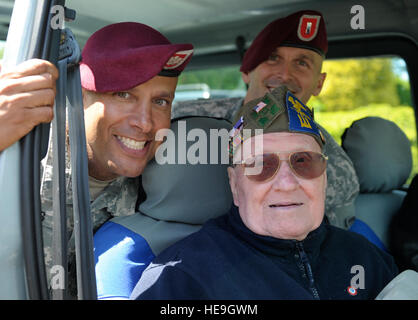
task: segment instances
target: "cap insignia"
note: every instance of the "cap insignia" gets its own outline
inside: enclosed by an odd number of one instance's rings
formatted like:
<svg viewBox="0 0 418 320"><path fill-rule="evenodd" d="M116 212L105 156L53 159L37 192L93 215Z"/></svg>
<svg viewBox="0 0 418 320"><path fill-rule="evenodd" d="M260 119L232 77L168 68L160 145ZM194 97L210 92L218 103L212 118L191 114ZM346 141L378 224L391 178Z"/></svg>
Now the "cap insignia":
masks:
<svg viewBox="0 0 418 320"><path fill-rule="evenodd" d="M320 19L321 17L317 15L302 15L300 19L297 34L300 40L305 41L310 41L316 37L319 27Z"/></svg>
<svg viewBox="0 0 418 320"><path fill-rule="evenodd" d="M168 69L168 70L177 68L178 67L187 60L187 59L193 52L193 50L187 50L183 51L179 51L174 54L165 64L163 68L164 69Z"/></svg>
<svg viewBox="0 0 418 320"><path fill-rule="evenodd" d="M312 118L310 109L306 106L291 93L288 91L286 95L286 104L288 112L289 120L289 130L299 132L304 132L313 134L320 137L320 133L317 127Z"/></svg>

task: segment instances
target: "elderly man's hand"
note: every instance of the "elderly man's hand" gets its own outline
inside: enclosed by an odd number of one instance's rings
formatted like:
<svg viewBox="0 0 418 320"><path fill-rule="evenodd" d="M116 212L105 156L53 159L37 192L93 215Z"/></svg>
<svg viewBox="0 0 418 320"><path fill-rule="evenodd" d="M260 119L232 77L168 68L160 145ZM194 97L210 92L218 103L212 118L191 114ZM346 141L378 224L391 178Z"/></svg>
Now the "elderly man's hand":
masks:
<svg viewBox="0 0 418 320"><path fill-rule="evenodd" d="M13 68L7 72L0 75L0 151L8 147L28 133L38 124L50 122L53 117L53 108L56 91L56 81L58 77L58 69L51 63L45 60L33 59L24 62Z"/></svg>

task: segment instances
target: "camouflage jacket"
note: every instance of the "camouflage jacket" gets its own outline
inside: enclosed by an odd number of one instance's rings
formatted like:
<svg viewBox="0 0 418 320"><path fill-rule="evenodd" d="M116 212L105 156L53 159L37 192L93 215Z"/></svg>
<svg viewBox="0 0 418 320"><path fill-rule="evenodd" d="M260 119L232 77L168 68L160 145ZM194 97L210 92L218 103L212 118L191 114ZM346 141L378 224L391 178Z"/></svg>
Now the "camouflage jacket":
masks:
<svg viewBox="0 0 418 320"><path fill-rule="evenodd" d="M355 214L354 201L359 191L359 182L353 164L345 152L325 129L319 126L326 140L325 148L324 152L329 158L327 166L327 186L326 193L325 214L330 224L346 229L350 227L354 220ZM230 98L226 99L202 100L179 102L173 106L172 117L173 119L191 115L200 116L208 116L226 119L232 122L235 113L243 103L243 98Z"/></svg>
<svg viewBox="0 0 418 320"><path fill-rule="evenodd" d="M100 226L113 217L130 215L135 212L135 207L138 195L139 179L133 178L119 177L108 185L91 204L91 215L93 230L94 233ZM42 161L41 172L42 179L41 184L41 189L42 223L45 263L48 282L50 284L51 270L53 265L52 256L53 201L52 200L53 191L52 174L52 144L51 142L46 158ZM68 286L70 295L75 298L76 292L75 250L75 238L73 230L74 223L73 212L72 187L70 161L68 153L66 155L66 168L65 172L66 180L66 204L68 248L68 259L69 271Z"/></svg>

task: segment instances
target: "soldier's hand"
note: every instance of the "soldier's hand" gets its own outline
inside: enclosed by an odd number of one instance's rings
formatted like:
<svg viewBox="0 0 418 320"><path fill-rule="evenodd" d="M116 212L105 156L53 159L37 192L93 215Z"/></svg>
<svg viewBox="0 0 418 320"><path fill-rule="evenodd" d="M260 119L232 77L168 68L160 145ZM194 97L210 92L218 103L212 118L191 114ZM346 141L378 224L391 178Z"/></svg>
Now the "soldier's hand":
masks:
<svg viewBox="0 0 418 320"><path fill-rule="evenodd" d="M58 70L53 64L47 61L38 59L31 59L20 64L7 72L0 75L0 151L8 147L17 141L33 129L37 124L50 122L53 117L53 108L56 91L56 81L58 77Z"/></svg>

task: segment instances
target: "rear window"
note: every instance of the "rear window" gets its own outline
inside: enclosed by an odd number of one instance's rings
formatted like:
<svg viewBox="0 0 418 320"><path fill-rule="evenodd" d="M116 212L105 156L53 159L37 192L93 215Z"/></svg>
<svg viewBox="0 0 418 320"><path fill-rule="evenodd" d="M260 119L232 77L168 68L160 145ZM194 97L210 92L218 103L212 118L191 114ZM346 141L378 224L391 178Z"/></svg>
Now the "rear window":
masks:
<svg viewBox="0 0 418 320"><path fill-rule="evenodd" d="M409 77L404 60L398 57L373 57L369 58L330 60L323 61L323 71L328 74L321 94L317 97L312 97L307 104L315 109L315 118L333 137L341 146L341 137L345 129L351 126L353 121L369 116L376 116L393 121L402 129L410 141L413 160L413 166L411 174L407 182L409 184L413 176L418 173L418 165L417 134L414 110L412 106ZM244 97L246 92L246 86L241 77L238 66L208 70L184 71L180 77L175 101L198 99L210 99L234 97Z"/></svg>
<svg viewBox="0 0 418 320"><path fill-rule="evenodd" d="M174 103L180 101L198 99L216 99L221 98L244 97L246 93L246 86L241 77L238 66L233 66L208 70L186 71L180 75Z"/></svg>
<svg viewBox="0 0 418 320"><path fill-rule="evenodd" d="M321 93L318 97L312 97L308 103L315 111L315 118L334 138L340 145L342 135L345 129L351 125L353 121L369 116L377 116L395 122L407 136L410 142L413 159L413 166L411 174L407 182L409 184L413 176L418 173L417 132L415 122L415 116L411 98L409 77L404 59L396 57L374 57L370 58L332 60L324 61L323 70L328 75Z"/></svg>

